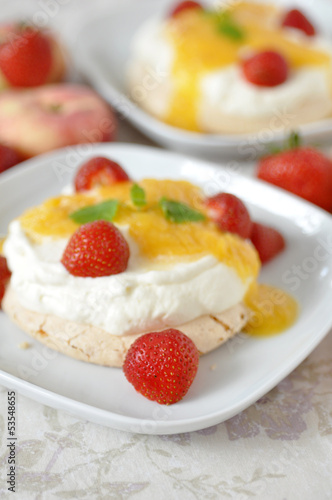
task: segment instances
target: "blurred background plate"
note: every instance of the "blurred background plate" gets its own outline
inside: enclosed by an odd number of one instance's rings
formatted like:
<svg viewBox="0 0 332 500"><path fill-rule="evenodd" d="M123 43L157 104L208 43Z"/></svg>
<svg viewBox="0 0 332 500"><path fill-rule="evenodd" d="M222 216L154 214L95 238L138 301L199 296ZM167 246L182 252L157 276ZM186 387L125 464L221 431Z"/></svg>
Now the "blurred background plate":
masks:
<svg viewBox="0 0 332 500"><path fill-rule="evenodd" d="M104 13L89 21L79 32L77 40L73 47L73 54L80 72L117 111L151 139L164 147L201 157L249 159L253 160L263 153L271 143L280 144L288 136L289 132L275 131L272 127L253 134L229 135L194 133L170 126L156 119L137 106L130 97L125 81L126 67L133 37L140 25L148 18L152 16L165 15L176 1L162 0L157 2L150 0L142 0L138 2L125 1L118 7ZM326 0L312 0L292 1L278 0L273 3L293 7L299 6L303 12L308 14L322 34L332 39L332 3ZM304 142L323 144L332 138L332 118L298 127ZM215 2L203 2L207 4L215 5Z"/></svg>

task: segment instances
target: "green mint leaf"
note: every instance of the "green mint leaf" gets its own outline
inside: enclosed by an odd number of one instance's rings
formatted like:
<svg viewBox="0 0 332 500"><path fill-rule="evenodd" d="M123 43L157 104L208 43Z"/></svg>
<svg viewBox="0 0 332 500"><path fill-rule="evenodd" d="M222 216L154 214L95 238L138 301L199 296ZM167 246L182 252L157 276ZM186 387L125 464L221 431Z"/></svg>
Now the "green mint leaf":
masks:
<svg viewBox="0 0 332 500"><path fill-rule="evenodd" d="M228 11L219 13L216 17L217 25L218 32L230 38L235 41L242 41L245 37L244 31L232 18Z"/></svg>
<svg viewBox="0 0 332 500"><path fill-rule="evenodd" d="M144 189L137 184L134 184L131 189L130 193L131 199L134 205L138 207L142 207L146 205L146 197Z"/></svg>
<svg viewBox="0 0 332 500"><path fill-rule="evenodd" d="M177 201L168 199L164 197L160 199L159 204L161 207L166 218L172 222L179 223L192 222L196 222L205 220L205 216L201 213L192 208L185 204Z"/></svg>
<svg viewBox="0 0 332 500"><path fill-rule="evenodd" d="M220 33L232 39L232 40L239 41L243 40L244 36L243 31L235 25L230 24L226 23L223 23L219 25L218 30Z"/></svg>
<svg viewBox="0 0 332 500"><path fill-rule="evenodd" d="M87 206L68 215L75 222L79 224L83 224L97 220L101 220L112 221L116 214L118 208L119 202L111 199L100 203L95 205Z"/></svg>

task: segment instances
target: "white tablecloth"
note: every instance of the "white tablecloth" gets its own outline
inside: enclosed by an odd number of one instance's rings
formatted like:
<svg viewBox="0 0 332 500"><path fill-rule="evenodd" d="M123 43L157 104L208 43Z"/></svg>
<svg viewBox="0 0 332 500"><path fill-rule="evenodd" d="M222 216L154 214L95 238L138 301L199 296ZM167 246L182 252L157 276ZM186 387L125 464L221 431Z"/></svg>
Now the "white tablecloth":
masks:
<svg viewBox="0 0 332 500"><path fill-rule="evenodd" d="M180 498L186 500L216 499L323 500L332 498L332 336L331 332L315 351L290 375L268 394L245 411L226 422L202 431L165 436L153 436L130 434L99 426L37 403L17 393L16 494L8 492L7 476L8 471L7 422L7 388L0 389L0 498L36 499L40 500L77 498L88 499L165 499ZM39 17L47 15L51 25L61 32L66 43L73 47L78 26L92 15L110 7L113 2L105 0L44 0L16 1L0 0L0 18L26 12ZM119 141L151 143L120 119Z"/></svg>

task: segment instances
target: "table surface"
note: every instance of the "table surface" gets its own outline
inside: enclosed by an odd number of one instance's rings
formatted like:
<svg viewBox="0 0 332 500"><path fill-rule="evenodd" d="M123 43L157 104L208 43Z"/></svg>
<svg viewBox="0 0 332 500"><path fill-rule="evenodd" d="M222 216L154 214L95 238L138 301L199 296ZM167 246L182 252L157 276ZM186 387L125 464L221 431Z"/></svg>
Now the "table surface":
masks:
<svg viewBox="0 0 332 500"><path fill-rule="evenodd" d="M55 498L120 499L134 498L138 500L159 498L204 499L237 499L304 500L332 498L332 332L306 360L274 389L242 413L221 424L201 431L165 436L152 436L132 434L99 426L37 403L17 393L16 498L46 500ZM90 16L112 7L116 0L11 0L0 0L0 17L47 14L48 23L61 33L66 44L74 50L77 28ZM0 387L0 498L12 498L6 482L8 451L6 434L7 420L7 389ZM121 119L118 141L153 144Z"/></svg>

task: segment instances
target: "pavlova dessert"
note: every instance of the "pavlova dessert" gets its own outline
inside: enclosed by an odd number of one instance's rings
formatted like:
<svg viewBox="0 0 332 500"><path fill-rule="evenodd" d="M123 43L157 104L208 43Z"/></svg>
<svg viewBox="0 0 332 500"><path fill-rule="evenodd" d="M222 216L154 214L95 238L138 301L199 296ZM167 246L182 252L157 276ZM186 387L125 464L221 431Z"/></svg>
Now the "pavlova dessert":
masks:
<svg viewBox="0 0 332 500"><path fill-rule="evenodd" d="M249 133L267 128L275 130L290 129L302 124L319 120L332 115L332 44L317 33L309 19L297 9L287 11L283 8L264 3L228 2L213 9L194 1L183 1L164 16L147 20L134 36L127 77L130 95L144 109L165 123L188 130L210 133Z"/></svg>
<svg viewBox="0 0 332 500"><path fill-rule="evenodd" d="M297 309L295 301L284 292L257 283L260 266L283 250L285 242L281 234L274 229L252 221L244 204L232 194L222 193L206 198L200 188L184 180L169 180L145 179L135 183L117 162L101 157L95 157L83 164L78 171L70 194L62 194L26 211L10 224L0 261L0 299L6 289L2 303L3 309L22 329L50 347L81 360L111 366L122 366L130 349L147 334L158 340L156 350L165 340L164 330L178 332L198 355L211 351L245 327L250 334L275 333L288 327L296 319ZM140 346L138 359L135 351L134 375L137 371L144 349ZM181 351L171 343L174 357Z"/></svg>

